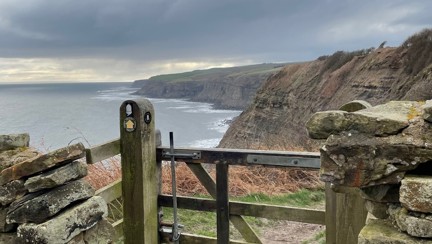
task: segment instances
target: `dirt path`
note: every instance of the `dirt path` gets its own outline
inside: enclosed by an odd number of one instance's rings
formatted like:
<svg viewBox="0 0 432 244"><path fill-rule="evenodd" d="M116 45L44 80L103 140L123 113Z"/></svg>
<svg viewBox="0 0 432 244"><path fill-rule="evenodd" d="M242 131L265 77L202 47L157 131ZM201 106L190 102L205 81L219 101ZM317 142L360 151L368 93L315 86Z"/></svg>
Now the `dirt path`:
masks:
<svg viewBox="0 0 432 244"><path fill-rule="evenodd" d="M325 226L321 225L310 224L297 222L280 220L281 221L269 221L268 224L261 228L260 232L263 243L268 244L316 244L325 243L325 236L321 237L320 239L316 240L315 239L319 233L325 230ZM310 209L323 210L325 209L324 203L320 203L313 206L309 206Z"/></svg>
<svg viewBox="0 0 432 244"><path fill-rule="evenodd" d="M315 243L319 243L318 241L314 241L314 237L321 231L325 230L325 226L319 225L309 224L287 221L275 221L275 222L261 230L261 235L263 243L270 244L280 244L285 243L295 244L306 243L310 244Z"/></svg>

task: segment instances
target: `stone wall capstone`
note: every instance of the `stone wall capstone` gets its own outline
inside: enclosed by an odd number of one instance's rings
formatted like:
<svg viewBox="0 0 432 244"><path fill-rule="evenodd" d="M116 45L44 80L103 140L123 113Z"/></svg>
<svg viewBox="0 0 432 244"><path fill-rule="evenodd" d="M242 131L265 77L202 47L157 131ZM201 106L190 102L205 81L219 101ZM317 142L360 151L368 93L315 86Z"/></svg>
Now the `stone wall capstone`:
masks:
<svg viewBox="0 0 432 244"><path fill-rule="evenodd" d="M359 188L366 205L370 218L360 233L358 239L359 243L375 243L379 244L390 243L432 243L432 99L424 102L406 101L394 101L373 107L365 106L362 110L348 112L339 110L319 112L313 115L306 125L311 138L325 140L320 150L321 156L321 165L320 176L321 180L331 183L337 190L338 186Z"/></svg>

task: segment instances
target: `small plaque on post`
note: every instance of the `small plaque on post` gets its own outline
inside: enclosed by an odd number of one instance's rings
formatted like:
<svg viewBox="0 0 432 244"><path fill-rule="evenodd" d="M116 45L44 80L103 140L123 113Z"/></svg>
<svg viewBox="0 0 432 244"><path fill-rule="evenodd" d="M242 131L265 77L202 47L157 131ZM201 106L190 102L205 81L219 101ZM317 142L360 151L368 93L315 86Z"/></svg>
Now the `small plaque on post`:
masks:
<svg viewBox="0 0 432 244"><path fill-rule="evenodd" d="M124 127L127 132L131 132L135 131L136 127L136 122L134 118L128 117L126 119L125 117L124 123Z"/></svg>
<svg viewBox="0 0 432 244"><path fill-rule="evenodd" d="M150 123L152 119L151 113L150 112L146 112L144 115L144 121L146 124L150 124Z"/></svg>

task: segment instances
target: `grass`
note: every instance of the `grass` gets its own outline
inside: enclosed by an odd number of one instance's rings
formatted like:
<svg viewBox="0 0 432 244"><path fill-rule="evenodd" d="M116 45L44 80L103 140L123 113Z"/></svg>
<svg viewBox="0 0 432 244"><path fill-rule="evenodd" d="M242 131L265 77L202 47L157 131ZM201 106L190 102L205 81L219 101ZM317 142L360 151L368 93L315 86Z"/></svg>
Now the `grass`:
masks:
<svg viewBox="0 0 432 244"><path fill-rule="evenodd" d="M325 194L322 185L318 180L315 171L308 171L292 169L276 169L261 167L238 167L232 166L230 169L230 200L233 201L307 208L322 208L325 198ZM207 236L212 237L216 237L216 216L215 212L204 212L182 209L178 209L179 223L185 226L183 232ZM114 158L103 162L89 166L89 174L86 178L95 188L99 188L112 182L121 176L121 170L118 158ZM199 181L184 163L179 163L176 168L177 178L177 194L185 196L192 196L209 199L211 198L202 186ZM272 227L284 225L287 222L261 218L257 218L245 216L244 218L258 234L260 236L267 234L272 230ZM122 205L121 201L115 201L109 204L109 212L108 221L113 222L122 217ZM171 183L169 167L162 167L162 192L165 194L170 194ZM168 208L163 208L164 217L162 222L169 223L173 223L172 213L172 209ZM233 239L242 240L240 233L231 225L230 236ZM210 170L210 175L214 177L214 170Z"/></svg>
<svg viewBox="0 0 432 244"><path fill-rule="evenodd" d="M325 192L322 190L314 190L302 189L294 193L291 193L273 196L270 196L263 193L250 194L246 196L238 197L234 197L230 199L243 202L258 203L263 203L268 204L289 206L300 207L307 207L314 206L321 203L325 200Z"/></svg>
<svg viewBox="0 0 432 244"><path fill-rule="evenodd" d="M248 196L233 197L229 200L252 203L258 203L275 205L297 207L315 207L324 203L325 193L323 190L307 190L303 189L294 193L284 194L276 196L269 196L262 193L246 195ZM216 237L216 214L213 212L203 212L190 210L178 209L178 215L179 223L185 226L184 232L213 237ZM245 219L259 235L263 228L271 227L276 221L265 219L246 216ZM165 223L173 223L172 208L163 208L163 212L164 214L163 219ZM234 239L242 239L240 234L233 226L230 230L231 237ZM206 198L210 198L208 195L198 195L195 197Z"/></svg>
<svg viewBox="0 0 432 244"><path fill-rule="evenodd" d="M326 243L325 236L326 238L325 234L325 230L318 232L314 237L308 240L303 241L302 244L310 244L315 243L324 244Z"/></svg>
<svg viewBox="0 0 432 244"><path fill-rule="evenodd" d="M213 212L202 212L190 210L180 209L178 211L178 220L180 224L184 225L183 232L192 233L205 236L216 237L216 214ZM168 208L164 207L163 210L163 219L165 223L173 223L173 212L172 208Z"/></svg>
<svg viewBox="0 0 432 244"><path fill-rule="evenodd" d="M284 64L273 64L269 63L267 64L259 64L243 66L232 67L224 68L213 68L202 70L196 70L188 72L169 74L159 75L151 77L150 80L160 81L175 82L195 81L199 81L213 79L219 77L237 77L245 75L267 74L273 73L278 71L282 68Z"/></svg>

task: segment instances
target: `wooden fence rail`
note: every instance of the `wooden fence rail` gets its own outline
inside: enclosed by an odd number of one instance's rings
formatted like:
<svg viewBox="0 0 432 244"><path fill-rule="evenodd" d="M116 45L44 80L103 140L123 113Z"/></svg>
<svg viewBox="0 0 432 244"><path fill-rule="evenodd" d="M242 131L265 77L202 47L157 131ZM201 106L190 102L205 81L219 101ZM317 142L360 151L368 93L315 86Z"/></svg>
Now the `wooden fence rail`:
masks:
<svg viewBox="0 0 432 244"><path fill-rule="evenodd" d="M243 166L288 167L307 168L318 171L320 164L319 153L299 152L204 148L177 148L173 154L179 155L179 161L184 161L214 199L207 199L188 197L177 197L178 208L200 211L211 211L217 213L218 239L186 233L182 233L180 240L183 243L245 243L245 242L229 240L229 220L238 229L247 243L263 243L242 216L260 217L279 220L285 220L316 224L326 225L326 243L357 243L357 235L364 224L366 215L361 199L356 192L335 193L330 186L326 184L326 211L319 210L237 202L228 200L227 190L228 168L233 165ZM96 194L103 197L107 202L123 197L125 211L128 215L112 224L116 230L117 237L124 236L125 243L157 243L165 241L170 234L159 229L158 211L160 207L172 207L172 196L160 194L160 169L162 161L170 158L169 148L160 146L160 136L155 131L152 117L154 113L152 106L148 101L141 102L125 101L120 110L121 138L110 142L87 149L87 162L91 164L122 153L123 180L118 180L107 186L98 190ZM215 164L217 172L216 183L202 166L201 163ZM127 121L134 121L134 128L126 132ZM132 108L132 115L126 115L126 108L129 104ZM141 232L142 236L136 236L136 232ZM181 160L181 155L187 156ZM126 187L124 182L128 183Z"/></svg>

